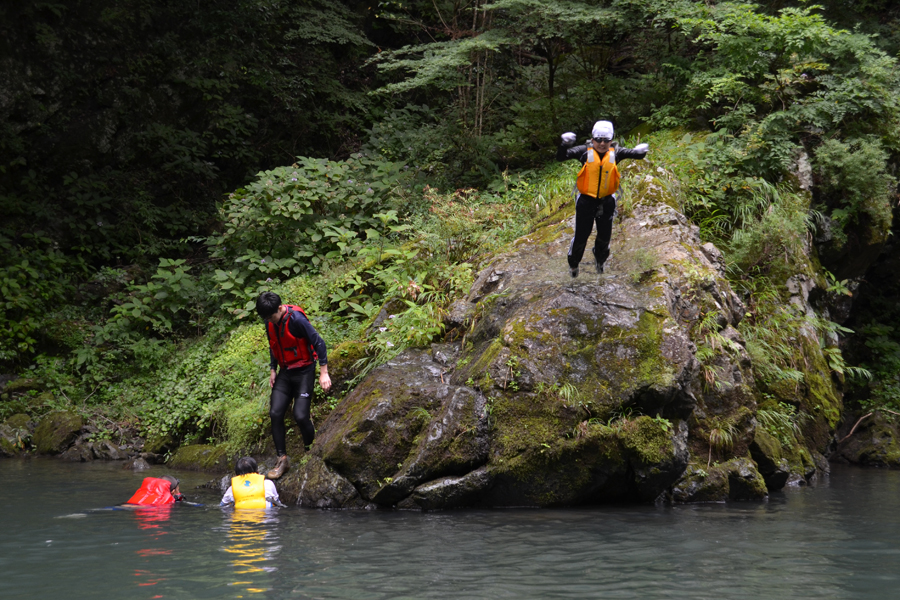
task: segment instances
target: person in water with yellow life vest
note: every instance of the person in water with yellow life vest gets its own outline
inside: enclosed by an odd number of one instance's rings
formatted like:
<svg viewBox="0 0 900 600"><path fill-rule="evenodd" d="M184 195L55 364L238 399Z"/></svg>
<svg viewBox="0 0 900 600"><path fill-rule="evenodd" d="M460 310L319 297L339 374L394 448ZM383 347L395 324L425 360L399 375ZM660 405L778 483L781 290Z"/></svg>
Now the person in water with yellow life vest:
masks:
<svg viewBox="0 0 900 600"><path fill-rule="evenodd" d="M129 500L123 504L126 506L162 506L184 500L184 496L180 493L180 483L178 479L170 475L166 475L160 478L148 477L144 479L141 486Z"/></svg>
<svg viewBox="0 0 900 600"><path fill-rule="evenodd" d="M618 163L625 159L644 159L649 149L648 143L639 144L633 149L617 146L613 139L614 133L613 124L609 121L597 121L593 127L591 140L586 145L574 146L576 134L572 132L563 133L556 157L558 161L578 160L583 164L576 181L578 196L576 202L575 232L571 242L567 257L571 277L577 277L581 260L595 221L597 225L597 234L592 252L597 273L602 274L610 253L609 248L616 205L616 194L619 184Z"/></svg>
<svg viewBox="0 0 900 600"><path fill-rule="evenodd" d="M267 473L267 477L274 479L280 478L289 467L289 460L286 453L286 430L283 417L293 402L293 415L300 429L305 449L309 449L315 438L315 429L310 416L310 409L313 397L315 377L315 362L320 364L319 384L325 392L332 386L327 367L327 349L324 341L312 325L301 307L282 303L281 298L273 292L264 292L257 297L256 308L265 325L270 348L270 386L272 390L270 401L270 412L272 436L278 458L275 467Z"/></svg>
<svg viewBox="0 0 900 600"><path fill-rule="evenodd" d="M235 467L236 476L232 478L231 485L225 493L221 501L221 505L228 505L232 504L238 509L270 508L274 506L284 506L280 501L274 482L257 473L258 467L257 462L251 457L244 457L237 460Z"/></svg>

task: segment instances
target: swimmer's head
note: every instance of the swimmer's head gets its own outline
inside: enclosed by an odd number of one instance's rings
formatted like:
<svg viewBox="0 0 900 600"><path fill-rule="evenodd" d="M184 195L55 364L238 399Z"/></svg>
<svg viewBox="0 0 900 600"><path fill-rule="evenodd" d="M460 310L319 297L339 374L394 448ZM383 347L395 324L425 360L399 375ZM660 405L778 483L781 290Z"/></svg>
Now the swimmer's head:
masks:
<svg viewBox="0 0 900 600"><path fill-rule="evenodd" d="M258 468L257 462L251 457L242 457L236 461L235 468L236 475L242 475L257 472Z"/></svg>
<svg viewBox="0 0 900 600"><path fill-rule="evenodd" d="M160 478L167 481L170 483L170 492L174 495L180 493L179 487L180 483L178 479L170 475L165 475Z"/></svg>

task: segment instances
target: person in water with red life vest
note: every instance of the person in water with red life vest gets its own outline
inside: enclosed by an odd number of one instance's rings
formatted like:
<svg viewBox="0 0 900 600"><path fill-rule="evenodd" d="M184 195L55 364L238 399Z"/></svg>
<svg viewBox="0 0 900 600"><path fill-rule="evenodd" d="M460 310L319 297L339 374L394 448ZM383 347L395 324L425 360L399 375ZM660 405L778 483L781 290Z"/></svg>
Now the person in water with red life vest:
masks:
<svg viewBox="0 0 900 600"><path fill-rule="evenodd" d="M141 486L129 500L123 505L128 506L162 506L185 500L184 497L180 492L180 485L178 479L170 475L166 475L160 478L148 477L144 479Z"/></svg>
<svg viewBox="0 0 900 600"><path fill-rule="evenodd" d="M609 121L597 121L593 127L591 140L586 145L574 146L576 135L573 131L562 134L556 157L558 161L578 160L583 164L575 182L579 193L576 202L575 232L567 255L570 274L573 278L578 276L580 263L595 220L597 225L597 234L592 252L597 273L603 274L604 265L610 254L609 248L616 205L616 193L619 183L618 163L625 159L644 159L649 149L648 144L642 143L632 149L617 146L613 139L614 133L613 124Z"/></svg>
<svg viewBox="0 0 900 600"><path fill-rule="evenodd" d="M284 507L280 500L274 482L257 473L258 467L256 460L251 457L244 457L237 460L235 467L236 476L232 478L230 486L221 500L222 506L234 504L235 509L245 509L270 508L274 506Z"/></svg>
<svg viewBox="0 0 900 600"><path fill-rule="evenodd" d="M279 479L289 467L289 460L286 453L286 432L284 416L293 401L293 415L300 429L305 447L308 451L315 437L315 429L310 416L310 409L313 397L315 377L315 362L320 364L319 384L325 392L332 386L327 367L327 349L324 341L309 321L302 308L296 305L282 304L281 298L273 292L264 292L257 297L256 308L265 325L270 348L270 386L272 390L270 401L270 413L272 434L277 456L276 466L266 474L271 479Z"/></svg>

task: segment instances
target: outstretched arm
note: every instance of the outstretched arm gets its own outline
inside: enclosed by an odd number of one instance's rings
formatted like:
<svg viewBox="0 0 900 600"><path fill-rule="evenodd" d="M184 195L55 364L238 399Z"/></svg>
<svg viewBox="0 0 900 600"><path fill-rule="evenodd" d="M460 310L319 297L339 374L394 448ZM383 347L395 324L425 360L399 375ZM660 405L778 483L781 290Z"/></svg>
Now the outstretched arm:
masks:
<svg viewBox="0 0 900 600"><path fill-rule="evenodd" d="M634 148L618 147L615 148L616 156L616 161L618 162L624 159L632 159L641 160L645 158L649 150L649 144L643 143L638 145Z"/></svg>
<svg viewBox="0 0 900 600"><path fill-rule="evenodd" d="M573 146L576 140L576 134L572 132L565 132L560 139L560 144L557 151L556 160L561 162L567 160L580 160L584 162L583 158L588 148L586 145Z"/></svg>

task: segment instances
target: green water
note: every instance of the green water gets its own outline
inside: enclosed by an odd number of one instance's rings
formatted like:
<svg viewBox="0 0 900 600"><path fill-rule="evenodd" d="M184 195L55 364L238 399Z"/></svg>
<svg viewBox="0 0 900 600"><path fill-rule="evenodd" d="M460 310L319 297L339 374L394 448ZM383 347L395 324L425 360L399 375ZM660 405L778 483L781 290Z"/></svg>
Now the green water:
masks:
<svg viewBox="0 0 900 600"><path fill-rule="evenodd" d="M147 473L134 474L115 463L76 464L36 459L0 461L0 518L4 527L0 543L0 598L130 599L251 598L692 598L896 598L900 590L900 472L840 467L820 486L773 494L768 502L666 507L607 507L565 510L490 510L429 513L386 511L323 512L296 508L236 512L218 508L219 494L193 488L210 476L181 472L182 491L204 507L175 506L169 510L102 510L128 498ZM169 471L159 468L149 473L158 476Z"/></svg>

